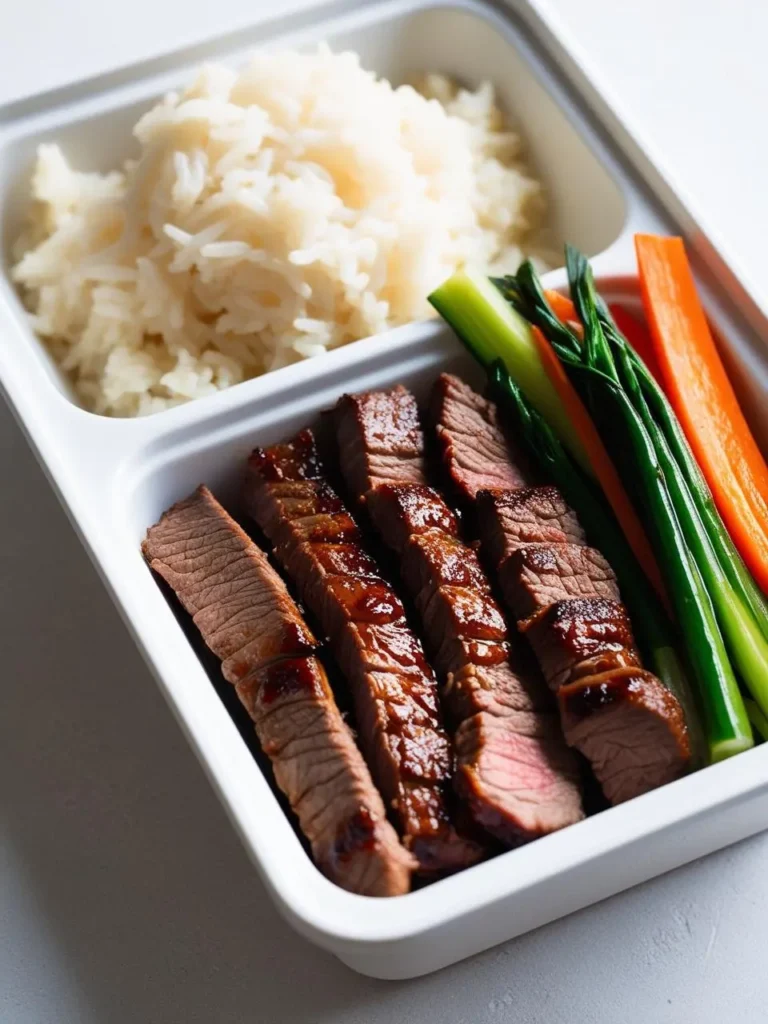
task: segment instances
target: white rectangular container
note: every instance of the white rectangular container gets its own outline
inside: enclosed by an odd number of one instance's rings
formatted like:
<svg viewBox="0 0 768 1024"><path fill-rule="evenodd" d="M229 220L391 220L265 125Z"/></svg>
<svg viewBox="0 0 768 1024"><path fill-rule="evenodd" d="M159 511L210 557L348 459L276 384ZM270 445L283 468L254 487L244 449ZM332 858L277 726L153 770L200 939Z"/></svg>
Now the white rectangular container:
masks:
<svg viewBox="0 0 768 1024"><path fill-rule="evenodd" d="M20 226L35 148L42 141L58 139L80 168L107 169L129 154L133 122L165 89L182 84L202 58L239 61L252 46L271 39L302 46L321 39L359 51L365 64L395 81L424 70L444 70L470 85L492 78L504 105L518 120L551 199L555 234L589 253L604 292L634 296L632 235L636 230L684 232L696 256L722 279L720 291L707 290L711 315L729 338L729 362L760 436L768 440L765 322L702 239L683 206L614 121L605 103L580 76L574 62L538 16L534 0L512 11L472 0L439 5L408 0L388 1L308 13L247 33L0 110L0 203L6 259L0 285L0 381L70 516L214 785L275 901L299 931L361 972L388 979L415 976L444 966L768 826L768 744L406 896L380 901L346 893L323 878L309 859L264 775L138 552L143 533L165 508L204 481L225 498L236 488L242 461L253 445L274 442L311 421L343 392L402 382L419 389L443 369L454 368L472 378L475 369L448 332L435 322L407 326L146 419L113 421L82 410L28 325L8 276L8 245ZM590 97L593 114L562 79L563 67ZM564 273L556 270L546 283L562 285Z"/></svg>

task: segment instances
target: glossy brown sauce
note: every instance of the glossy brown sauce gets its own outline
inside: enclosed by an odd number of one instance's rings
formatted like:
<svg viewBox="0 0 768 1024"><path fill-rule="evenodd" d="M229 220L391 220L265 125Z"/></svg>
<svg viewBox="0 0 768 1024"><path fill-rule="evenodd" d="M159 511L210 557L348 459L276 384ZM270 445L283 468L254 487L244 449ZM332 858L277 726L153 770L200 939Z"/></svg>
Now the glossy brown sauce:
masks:
<svg viewBox="0 0 768 1024"><path fill-rule="evenodd" d="M456 517L436 491L427 485L417 484L382 484L377 487L374 493L376 502L386 501L391 507L392 513L405 519L409 533L423 533L429 530L438 530L450 536L456 536L458 532L458 522Z"/></svg>
<svg viewBox="0 0 768 1024"><path fill-rule="evenodd" d="M367 809L361 808L358 812L340 826L335 839L331 856L332 860L343 863L347 862L356 854L372 850L375 846L376 840L376 824Z"/></svg>
<svg viewBox="0 0 768 1024"><path fill-rule="evenodd" d="M404 609L401 603L390 587L382 580L367 578L330 576L325 579L329 590L340 604L345 608L349 621L383 625L404 619Z"/></svg>
<svg viewBox="0 0 768 1024"><path fill-rule="evenodd" d="M440 587L439 595L450 613L458 636L462 638L491 641L505 641L508 635L505 621L495 601L489 596L468 588L458 587Z"/></svg>
<svg viewBox="0 0 768 1024"><path fill-rule="evenodd" d="M341 500L329 485L313 480L301 483L302 494L282 495L278 496L280 508L285 518L292 520L325 514L332 515L344 512L344 506Z"/></svg>
<svg viewBox="0 0 768 1024"><path fill-rule="evenodd" d="M255 448L249 458L249 463L255 471L259 473L263 479L270 482L315 479L321 475L321 468L312 433L308 430L303 430L292 441L267 448Z"/></svg>
<svg viewBox="0 0 768 1024"><path fill-rule="evenodd" d="M481 593L489 593L489 585L474 551L455 539L448 537L443 533L434 530L412 538L411 543L412 547L420 549L431 568L433 579L437 582L451 586L457 586L474 589Z"/></svg>
<svg viewBox="0 0 768 1024"><path fill-rule="evenodd" d="M561 689L559 699L563 714L572 719L583 719L602 709L630 700L634 694L639 694L643 688L643 674L619 669L614 674L610 673L582 679L572 683Z"/></svg>
<svg viewBox="0 0 768 1024"><path fill-rule="evenodd" d="M596 651L626 648L634 649L634 637L626 609L622 604L613 601L600 599L567 599L554 603L540 615L531 620L529 628L544 625L565 644L573 647L586 655L592 648Z"/></svg>
<svg viewBox="0 0 768 1024"><path fill-rule="evenodd" d="M472 638L465 641L465 648L472 664L480 666L491 666L501 664L509 660L510 654L509 644L505 642L485 641Z"/></svg>
<svg viewBox="0 0 768 1024"><path fill-rule="evenodd" d="M268 706L278 700L301 693L314 694L321 689L320 669L314 658L292 658L275 662L259 673L260 684L259 697L262 704Z"/></svg>
<svg viewBox="0 0 768 1024"><path fill-rule="evenodd" d="M317 542L312 545L312 552L318 563L326 572L333 575L371 577L378 577L379 573L378 566L372 557L359 545L352 543L327 543Z"/></svg>
<svg viewBox="0 0 768 1024"><path fill-rule="evenodd" d="M575 681L593 675L625 668L639 667L640 661L637 653L634 648L619 645L613 642L608 642L595 653L574 665L570 674L570 681Z"/></svg>
<svg viewBox="0 0 768 1024"><path fill-rule="evenodd" d="M357 629L364 647L371 652L385 652L387 659L395 662L405 670L414 668L427 675L430 673L421 644L410 630L401 628L386 629L377 624L362 622L357 622ZM399 619L392 624L400 626Z"/></svg>
<svg viewBox="0 0 768 1024"><path fill-rule="evenodd" d="M336 514L322 514L314 516L308 516L301 519L292 521L297 529L298 534L305 540L313 544L318 543L348 543L357 540L360 535L357 525L349 514L345 512L340 512Z"/></svg>

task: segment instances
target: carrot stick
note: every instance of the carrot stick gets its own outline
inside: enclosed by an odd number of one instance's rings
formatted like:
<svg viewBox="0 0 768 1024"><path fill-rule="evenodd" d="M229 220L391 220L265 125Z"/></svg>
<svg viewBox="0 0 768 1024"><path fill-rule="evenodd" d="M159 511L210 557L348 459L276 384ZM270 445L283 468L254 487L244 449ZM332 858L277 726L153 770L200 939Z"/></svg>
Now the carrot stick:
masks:
<svg viewBox="0 0 768 1024"><path fill-rule="evenodd" d="M572 302L569 298L554 290L545 290L544 295L556 316L563 322L568 322L579 324L579 320Z"/></svg>
<svg viewBox="0 0 768 1024"><path fill-rule="evenodd" d="M669 605L662 579L652 548L616 469L584 404L568 378L564 369L554 350L539 328L533 327L532 331L543 366L555 389L571 424L588 456L595 475L639 563L645 570L650 582L668 609Z"/></svg>
<svg viewBox="0 0 768 1024"><path fill-rule="evenodd" d="M635 241L643 300L665 389L712 492L719 511L741 555L764 592L768 594L768 468L749 429L710 332L681 239L636 234Z"/></svg>

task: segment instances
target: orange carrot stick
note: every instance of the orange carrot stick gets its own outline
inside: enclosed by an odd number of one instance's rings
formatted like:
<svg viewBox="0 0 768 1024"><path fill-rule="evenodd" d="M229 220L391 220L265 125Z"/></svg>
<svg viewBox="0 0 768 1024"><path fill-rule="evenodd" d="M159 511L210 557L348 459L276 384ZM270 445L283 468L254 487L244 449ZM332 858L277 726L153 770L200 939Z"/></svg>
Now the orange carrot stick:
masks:
<svg viewBox="0 0 768 1024"><path fill-rule="evenodd" d="M768 468L747 424L712 337L681 239L638 234L635 239L643 300L664 387L713 494L717 507L740 553L764 592L768 593Z"/></svg>
<svg viewBox="0 0 768 1024"><path fill-rule="evenodd" d="M545 290L544 294L552 309L555 314L561 321L579 324L579 320L572 302L569 298L554 290Z"/></svg>
<svg viewBox="0 0 768 1024"><path fill-rule="evenodd" d="M595 475L639 563L644 569L652 585L668 609L669 606L661 575L651 546L640 521L611 459L587 410L570 381L553 348L539 329L534 326L533 334L543 366L556 391L566 413L589 458Z"/></svg>

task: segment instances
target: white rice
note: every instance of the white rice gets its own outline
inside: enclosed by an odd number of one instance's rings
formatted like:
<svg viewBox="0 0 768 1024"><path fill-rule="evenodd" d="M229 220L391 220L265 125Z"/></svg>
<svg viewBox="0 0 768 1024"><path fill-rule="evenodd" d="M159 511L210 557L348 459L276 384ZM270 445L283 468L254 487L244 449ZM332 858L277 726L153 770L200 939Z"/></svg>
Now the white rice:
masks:
<svg viewBox="0 0 768 1024"><path fill-rule="evenodd" d="M34 328L47 342L87 408L100 413L124 417L152 413L431 313L425 296L454 270L468 262L498 273L514 271L533 243L545 213L541 187L522 163L520 137L502 120L490 84L468 93L441 76L429 75L417 86L394 87L361 68L357 55L320 48L314 53L258 53L241 72L208 65L186 92L171 94L141 118L133 130L141 148L140 158L107 175L74 171L57 145L40 145L32 184L33 204L29 227L18 241L13 275L25 294Z"/></svg>

